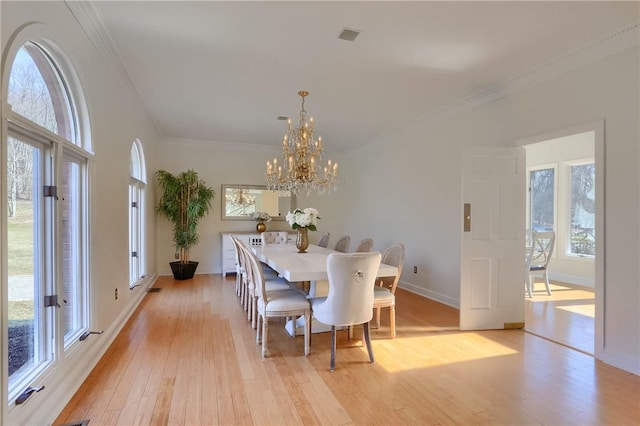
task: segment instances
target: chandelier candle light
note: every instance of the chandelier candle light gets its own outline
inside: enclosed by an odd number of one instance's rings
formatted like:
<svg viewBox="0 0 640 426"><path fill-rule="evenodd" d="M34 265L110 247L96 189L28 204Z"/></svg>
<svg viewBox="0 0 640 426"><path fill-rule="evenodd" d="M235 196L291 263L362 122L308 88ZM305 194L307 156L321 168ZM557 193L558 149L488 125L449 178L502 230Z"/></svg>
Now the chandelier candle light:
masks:
<svg viewBox="0 0 640 426"><path fill-rule="evenodd" d="M278 164L277 158L267 162L266 176L268 188L272 190L283 191L291 191L294 195L301 191L306 191L308 196L313 190L323 194L336 189L338 164L328 160L327 165L320 169L320 162L323 151L322 138L314 139L314 121L312 117L307 121L304 106L305 97L310 93L306 91L297 92L302 98L302 107L300 112L298 126L294 128L291 119L288 120L288 132L284 135L283 146L283 165Z"/></svg>

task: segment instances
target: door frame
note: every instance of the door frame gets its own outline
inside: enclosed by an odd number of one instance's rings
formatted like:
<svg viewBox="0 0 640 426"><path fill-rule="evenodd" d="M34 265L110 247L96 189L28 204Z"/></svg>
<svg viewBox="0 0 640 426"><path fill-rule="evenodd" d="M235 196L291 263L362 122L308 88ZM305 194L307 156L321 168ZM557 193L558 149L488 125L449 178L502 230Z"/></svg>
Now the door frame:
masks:
<svg viewBox="0 0 640 426"><path fill-rule="evenodd" d="M605 229L605 138L604 134L605 128L605 120L599 120L558 130L515 141L514 146L521 147L531 144L592 131L594 132L594 147L596 174L596 206L595 231L597 236L594 277L595 309L594 329L595 338L594 357L602 360L606 346L605 325L606 308L605 304L606 294L605 269L606 238Z"/></svg>

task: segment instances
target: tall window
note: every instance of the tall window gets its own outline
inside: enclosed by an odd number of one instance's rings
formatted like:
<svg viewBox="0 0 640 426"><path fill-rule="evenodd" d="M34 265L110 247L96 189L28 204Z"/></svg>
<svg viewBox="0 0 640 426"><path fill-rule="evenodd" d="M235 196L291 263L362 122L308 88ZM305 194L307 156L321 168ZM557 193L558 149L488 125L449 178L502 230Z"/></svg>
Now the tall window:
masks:
<svg viewBox="0 0 640 426"><path fill-rule="evenodd" d="M50 277L45 276L45 270L42 266L42 260L46 256L45 249L46 232L44 228L45 204L43 199L37 196L45 182L44 158L47 150L44 146L35 142L9 137L7 147L7 180L9 192L7 237L8 251L8 328L9 352L9 386L14 386L24 377L33 371L41 368L43 364L50 360L49 351L45 350L51 330L44 327L45 323L44 313L39 302L50 286Z"/></svg>
<svg viewBox="0 0 640 426"><path fill-rule="evenodd" d="M533 170L530 173L530 183L529 187L530 193L530 228L536 231L551 231L555 230L555 170L552 168Z"/></svg>
<svg viewBox="0 0 640 426"><path fill-rule="evenodd" d="M588 164L574 165L570 167L570 176L571 184L570 193L571 197L570 210L570 254L582 256L595 256L595 163Z"/></svg>
<svg viewBox="0 0 640 426"><path fill-rule="evenodd" d="M130 288L133 288L145 274L144 261L145 256L143 243L144 239L143 231L144 232L143 222L144 214L144 194L146 177L144 157L141 144L138 140L135 140L132 145L130 156L129 200L129 250L130 258L129 267L130 275L129 273Z"/></svg>
<svg viewBox="0 0 640 426"><path fill-rule="evenodd" d="M8 135L5 141L7 155L5 164L8 200L7 245L8 268L5 272L8 284L8 330L2 334L8 339L9 401L13 399L64 355L64 350L77 341L77 337L88 328L87 193L88 141L82 139L75 104L79 94L73 92L59 65L44 44L28 41L18 50L10 70L7 100L10 109L5 116Z"/></svg>
<svg viewBox="0 0 640 426"><path fill-rule="evenodd" d="M65 346L71 344L85 328L88 322L86 282L85 274L86 270L84 261L86 252L84 234L85 201L86 161L80 157L65 151L62 169L62 191L58 201L62 212L62 263L63 267L62 294L64 321L64 330Z"/></svg>

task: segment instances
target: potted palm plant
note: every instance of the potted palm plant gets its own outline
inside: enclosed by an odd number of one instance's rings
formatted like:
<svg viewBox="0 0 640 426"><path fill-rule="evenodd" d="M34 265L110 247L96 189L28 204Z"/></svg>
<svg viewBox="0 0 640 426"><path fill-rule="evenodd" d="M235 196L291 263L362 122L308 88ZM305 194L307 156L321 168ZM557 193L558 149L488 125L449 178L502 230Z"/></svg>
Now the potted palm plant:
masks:
<svg viewBox="0 0 640 426"><path fill-rule="evenodd" d="M215 194L214 190L206 185L204 181L199 178L197 172L190 169L177 175L164 170L158 170L155 174L161 192L161 196L155 211L173 224L173 237L179 261L169 262L173 273L175 280L183 280L193 278L198 262L189 260L189 250L197 244L199 237L197 231L198 221L207 214L211 208L211 202Z"/></svg>

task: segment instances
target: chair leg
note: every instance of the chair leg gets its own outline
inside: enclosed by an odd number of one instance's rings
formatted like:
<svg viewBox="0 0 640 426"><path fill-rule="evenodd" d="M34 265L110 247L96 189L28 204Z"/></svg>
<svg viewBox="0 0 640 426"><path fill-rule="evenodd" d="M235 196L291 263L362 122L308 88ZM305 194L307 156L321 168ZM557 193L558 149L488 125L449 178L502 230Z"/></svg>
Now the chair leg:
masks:
<svg viewBox="0 0 640 426"><path fill-rule="evenodd" d="M261 341L261 319L262 319L260 314L258 314L256 321L256 345L260 345Z"/></svg>
<svg viewBox="0 0 640 426"><path fill-rule="evenodd" d="M262 324L263 324L262 329L262 358L266 358L267 350L267 346L266 348L268 337L268 318L266 315L263 317Z"/></svg>
<svg viewBox="0 0 640 426"><path fill-rule="evenodd" d="M550 285L549 282L548 273L546 269L545 268L544 274L544 278L546 289L548 295L551 295Z"/></svg>
<svg viewBox="0 0 640 426"><path fill-rule="evenodd" d="M395 316L395 305L391 305L393 306L390 306L390 325L391 337L395 339L396 335Z"/></svg>
<svg viewBox="0 0 640 426"><path fill-rule="evenodd" d="M381 308L379 307L377 308L375 308L376 328L379 329L380 327L380 322Z"/></svg>
<svg viewBox="0 0 640 426"><path fill-rule="evenodd" d="M251 320L252 328L256 328L257 326L256 322L257 310L257 297L255 297L252 299L251 314Z"/></svg>
<svg viewBox="0 0 640 426"><path fill-rule="evenodd" d="M310 313L309 315L308 313L304 315L305 323L304 340L305 352L305 356L309 355L310 338L311 332L311 322Z"/></svg>
<svg viewBox="0 0 640 426"><path fill-rule="evenodd" d="M247 309L247 300L249 296L248 295L248 288L246 287L244 287L241 299L241 303L244 310L246 311Z"/></svg>
<svg viewBox="0 0 640 426"><path fill-rule="evenodd" d="M363 324L363 330L365 341L369 355L370 361L371 363L375 362L373 353L371 343L369 328L369 324L368 322Z"/></svg>
<svg viewBox="0 0 640 426"><path fill-rule="evenodd" d="M531 298L532 296L532 281L531 274L527 273L526 276L526 280L525 287L527 291L528 297Z"/></svg>
<svg viewBox="0 0 640 426"><path fill-rule="evenodd" d="M331 336L331 354L330 367L330 371L334 371L335 369L335 363L336 343L336 330L335 326L332 325L331 330L332 335Z"/></svg>
<svg viewBox="0 0 640 426"><path fill-rule="evenodd" d="M297 335L297 321L298 317L294 315L290 317L292 322L292 326L293 336L291 337L295 338Z"/></svg>

